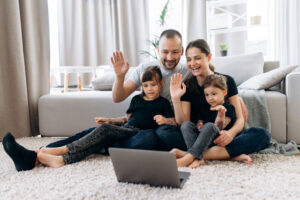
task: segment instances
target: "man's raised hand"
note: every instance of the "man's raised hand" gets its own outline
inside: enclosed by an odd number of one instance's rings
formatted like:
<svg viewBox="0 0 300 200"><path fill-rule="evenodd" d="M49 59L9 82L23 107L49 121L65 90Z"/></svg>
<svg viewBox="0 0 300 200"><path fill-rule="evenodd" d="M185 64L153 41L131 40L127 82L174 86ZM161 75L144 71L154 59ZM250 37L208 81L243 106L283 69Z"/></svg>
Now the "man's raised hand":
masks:
<svg viewBox="0 0 300 200"><path fill-rule="evenodd" d="M113 56L111 57L111 61L113 65L116 76L125 76L125 75L127 72L129 68L129 64L127 59L125 62L123 55L124 54L120 51L115 51L117 52L113 52Z"/></svg>

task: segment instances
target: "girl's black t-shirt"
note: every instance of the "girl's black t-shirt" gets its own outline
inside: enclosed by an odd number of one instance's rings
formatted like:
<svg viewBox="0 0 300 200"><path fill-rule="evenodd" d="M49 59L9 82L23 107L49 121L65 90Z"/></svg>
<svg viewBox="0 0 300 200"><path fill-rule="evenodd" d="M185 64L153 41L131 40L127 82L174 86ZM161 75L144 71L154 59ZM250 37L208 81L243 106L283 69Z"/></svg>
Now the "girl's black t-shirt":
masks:
<svg viewBox="0 0 300 200"><path fill-rule="evenodd" d="M144 100L142 96L141 95L137 95L135 96L134 96L127 111L126 112L127 114L131 113L132 114L127 123L126 122L126 126L129 126L137 128L141 130L150 129L155 129L158 125L154 119L153 119L155 115L161 115L165 117L165 118L169 118L174 117L174 113L171 106L169 101L163 97L161 97L161 96L154 100L150 101Z"/></svg>
<svg viewBox="0 0 300 200"><path fill-rule="evenodd" d="M210 111L210 107L211 107L207 102L205 98L204 92L204 88L198 85L197 86L196 91L191 91L190 88L186 88L186 93L181 97L181 101L185 101L190 102L191 106L191 120L194 124L198 122L198 120L202 120L207 123L206 119L209 119L210 113L213 111ZM234 80L231 76L222 74L215 72L215 74L222 75L226 77L227 88L228 92L227 93L226 100L230 97L238 94L238 90L236 84ZM191 77L195 79L197 78L195 77Z"/></svg>

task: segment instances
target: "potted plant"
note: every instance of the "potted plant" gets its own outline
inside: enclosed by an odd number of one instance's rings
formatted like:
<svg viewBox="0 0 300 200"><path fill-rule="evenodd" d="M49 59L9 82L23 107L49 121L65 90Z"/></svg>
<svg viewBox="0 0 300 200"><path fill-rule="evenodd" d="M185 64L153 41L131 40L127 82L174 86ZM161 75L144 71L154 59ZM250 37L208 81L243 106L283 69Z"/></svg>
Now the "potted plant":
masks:
<svg viewBox="0 0 300 200"><path fill-rule="evenodd" d="M228 49L226 44L224 43L222 43L219 45L220 47L221 52L220 50L221 56L227 56Z"/></svg>

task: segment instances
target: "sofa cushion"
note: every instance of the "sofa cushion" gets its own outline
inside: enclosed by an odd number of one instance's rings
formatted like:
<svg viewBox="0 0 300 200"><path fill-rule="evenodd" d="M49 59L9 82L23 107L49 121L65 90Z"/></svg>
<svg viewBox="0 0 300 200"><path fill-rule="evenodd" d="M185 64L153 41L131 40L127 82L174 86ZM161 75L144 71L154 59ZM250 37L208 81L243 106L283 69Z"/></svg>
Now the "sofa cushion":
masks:
<svg viewBox="0 0 300 200"><path fill-rule="evenodd" d="M281 67L262 74L257 75L253 77L242 83L239 87L239 88L250 89L259 89L257 90L264 89L268 89L282 81L286 76L286 75L294 70L298 66L290 66L286 67Z"/></svg>
<svg viewBox="0 0 300 200"><path fill-rule="evenodd" d="M94 90L100 90L107 91L112 90L112 88L115 78L115 73L113 68L112 67L103 69L102 70L99 74L98 78L94 80L91 81L92 85ZM135 68L136 67L130 67L130 68L126 74L125 79L126 80Z"/></svg>
<svg viewBox="0 0 300 200"><path fill-rule="evenodd" d="M216 66L215 71L217 72L229 75L233 77L236 82L237 85L239 85L250 78L259 74L263 73L264 58L262 53L253 53L255 54L250 54L234 56L222 57L216 57L211 60L211 63Z"/></svg>

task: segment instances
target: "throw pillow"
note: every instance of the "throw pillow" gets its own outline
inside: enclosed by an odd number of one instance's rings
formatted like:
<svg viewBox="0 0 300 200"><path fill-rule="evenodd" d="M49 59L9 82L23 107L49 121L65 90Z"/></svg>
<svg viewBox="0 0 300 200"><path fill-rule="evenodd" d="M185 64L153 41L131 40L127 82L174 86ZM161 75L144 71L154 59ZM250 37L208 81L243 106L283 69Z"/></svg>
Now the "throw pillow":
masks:
<svg viewBox="0 0 300 200"><path fill-rule="evenodd" d="M298 67L296 66L290 66L286 67L281 67L270 71L253 77L241 84L238 88L249 89L256 89L258 90L263 89L268 89L277 84L285 78L287 74L291 72Z"/></svg>
<svg viewBox="0 0 300 200"><path fill-rule="evenodd" d="M239 85L248 79L259 74L263 73L264 58L262 53L255 53L253 54L242 55L234 56L220 57L216 57L212 58L211 62L215 67L215 71L220 73L229 75L233 77L237 85Z"/></svg>
<svg viewBox="0 0 300 200"><path fill-rule="evenodd" d="M112 88L115 78L115 73L112 67L109 67L111 68L101 70L97 79L91 81L92 85L94 90L112 90ZM136 67L130 67L130 68L127 73L125 77L125 81L128 78L131 73L135 68Z"/></svg>

